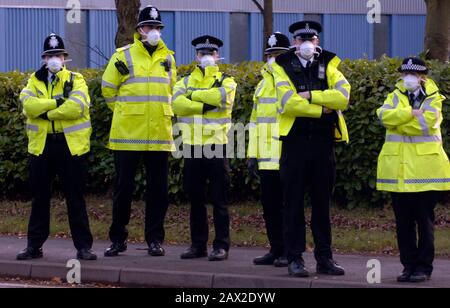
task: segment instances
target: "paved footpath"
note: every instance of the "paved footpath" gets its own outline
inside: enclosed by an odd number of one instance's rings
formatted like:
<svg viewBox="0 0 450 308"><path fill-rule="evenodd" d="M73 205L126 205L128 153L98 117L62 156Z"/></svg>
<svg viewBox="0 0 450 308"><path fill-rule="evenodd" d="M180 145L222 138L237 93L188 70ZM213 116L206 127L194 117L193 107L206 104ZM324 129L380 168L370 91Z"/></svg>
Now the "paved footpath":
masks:
<svg viewBox="0 0 450 308"><path fill-rule="evenodd" d="M94 282L127 286L165 287L200 288L333 288L372 287L443 287L450 288L450 259L437 259L435 263L435 272L431 281L420 285L412 284L398 284L395 279L402 269L397 257L374 257L350 255L335 255L336 260L347 270L347 275L343 277L331 277L315 274L315 264L312 254L306 254L305 258L308 268L313 275L307 279L288 277L286 268L277 268L270 266L256 266L252 264L252 258L264 254L266 250L259 248L232 248L229 260L222 262L209 262L206 258L186 261L179 257L186 247L178 246L165 246L166 252L166 257L151 257L146 254L145 245L129 245L127 252L118 258L103 258L103 250L109 246L107 242L96 242L94 250L99 256L99 260L92 262L82 262L81 277L83 283ZM26 246L26 239L21 239L10 237L0 237L0 276L7 277L19 277L27 279L49 279L58 278L65 279L69 270L66 266L68 260L73 259L76 254L71 240L49 240L44 247L44 258L39 260L23 262L15 261L15 254ZM381 263L381 272L382 284L369 285L366 278L368 273L367 262L372 259L378 259Z"/></svg>

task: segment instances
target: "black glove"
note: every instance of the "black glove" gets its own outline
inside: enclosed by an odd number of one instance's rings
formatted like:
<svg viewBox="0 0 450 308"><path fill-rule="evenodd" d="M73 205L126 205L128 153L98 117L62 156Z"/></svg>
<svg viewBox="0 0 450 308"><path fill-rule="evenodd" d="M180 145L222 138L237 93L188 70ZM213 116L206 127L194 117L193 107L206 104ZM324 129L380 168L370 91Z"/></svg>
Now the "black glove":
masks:
<svg viewBox="0 0 450 308"><path fill-rule="evenodd" d="M61 98L59 98L56 100L57 106L57 108L61 106L61 105L65 103L65 99Z"/></svg>
<svg viewBox="0 0 450 308"><path fill-rule="evenodd" d="M39 118L49 121L48 114L48 112L46 112L42 114L39 116Z"/></svg>
<svg viewBox="0 0 450 308"><path fill-rule="evenodd" d="M205 104L203 106L203 114L204 114L209 111L216 109L218 108L216 107L211 105Z"/></svg>
<svg viewBox="0 0 450 308"><path fill-rule="evenodd" d="M252 177L259 178L258 171L258 162L256 158L249 158L247 162L247 166L249 174Z"/></svg>

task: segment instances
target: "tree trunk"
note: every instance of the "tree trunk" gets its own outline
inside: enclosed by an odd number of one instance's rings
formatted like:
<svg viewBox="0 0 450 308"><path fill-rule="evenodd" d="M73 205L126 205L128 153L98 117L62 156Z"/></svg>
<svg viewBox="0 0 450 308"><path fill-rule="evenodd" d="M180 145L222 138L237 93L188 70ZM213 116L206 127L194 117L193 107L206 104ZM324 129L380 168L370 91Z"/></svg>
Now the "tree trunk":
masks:
<svg viewBox="0 0 450 308"><path fill-rule="evenodd" d="M273 0L264 0L264 13L263 11L264 17L264 42L268 41L267 40L273 32Z"/></svg>
<svg viewBox="0 0 450 308"><path fill-rule="evenodd" d="M264 20L263 37L263 50L265 49L267 40L273 32L273 0L264 0L264 7L257 1L259 0L252 0L252 2L256 5L263 15Z"/></svg>
<svg viewBox="0 0 450 308"><path fill-rule="evenodd" d="M134 42L133 36L135 32L135 28L137 23L139 11L141 4L141 0L115 0L116 8L117 11L118 27L115 40L116 47L119 48Z"/></svg>
<svg viewBox="0 0 450 308"><path fill-rule="evenodd" d="M425 39L425 50L428 59L436 59L442 62L449 61L450 43L450 0L425 0L427 8L427 15Z"/></svg>

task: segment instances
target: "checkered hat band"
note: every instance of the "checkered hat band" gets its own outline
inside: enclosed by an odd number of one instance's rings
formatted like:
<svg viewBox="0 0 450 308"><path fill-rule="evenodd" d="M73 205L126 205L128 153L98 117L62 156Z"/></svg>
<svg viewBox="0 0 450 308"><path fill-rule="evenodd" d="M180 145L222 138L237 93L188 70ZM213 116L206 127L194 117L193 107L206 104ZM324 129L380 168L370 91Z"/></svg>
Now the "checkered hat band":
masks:
<svg viewBox="0 0 450 308"><path fill-rule="evenodd" d="M318 34L317 30L311 29L300 29L294 32L295 37L296 35L305 34L311 34L318 35Z"/></svg>
<svg viewBox="0 0 450 308"><path fill-rule="evenodd" d="M403 64L401 68L402 68L403 71L425 71L428 69L424 66L415 64L407 65L409 64Z"/></svg>
<svg viewBox="0 0 450 308"><path fill-rule="evenodd" d="M158 20L150 19L151 20L146 20L139 23L138 24L137 26L139 27L145 25L153 24L154 25L162 25L162 22Z"/></svg>
<svg viewBox="0 0 450 308"><path fill-rule="evenodd" d="M219 49L219 46L215 44L209 44L203 43L205 44L198 44L196 45L196 49Z"/></svg>

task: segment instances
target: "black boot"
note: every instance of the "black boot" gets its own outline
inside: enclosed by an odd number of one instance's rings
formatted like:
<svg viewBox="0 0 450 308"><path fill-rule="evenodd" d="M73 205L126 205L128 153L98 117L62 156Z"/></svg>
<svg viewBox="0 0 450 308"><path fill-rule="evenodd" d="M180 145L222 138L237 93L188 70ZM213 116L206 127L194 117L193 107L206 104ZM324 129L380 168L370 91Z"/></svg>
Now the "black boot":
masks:
<svg viewBox="0 0 450 308"><path fill-rule="evenodd" d="M322 274L334 276L341 276L345 275L345 271L343 267L339 266L339 264L333 260L331 259L323 259L317 262L317 272L318 274Z"/></svg>
<svg viewBox="0 0 450 308"><path fill-rule="evenodd" d="M256 265L273 265L275 260L276 260L276 256L273 254L269 252L263 256L257 257L253 260L253 263Z"/></svg>
<svg viewBox="0 0 450 308"><path fill-rule="evenodd" d="M94 254L91 250L87 249L82 249L77 252L77 258L78 260L93 261L97 260L97 255Z"/></svg>
<svg viewBox="0 0 450 308"><path fill-rule="evenodd" d="M288 259L285 257L280 257L276 259L273 264L274 264L274 266L279 268L284 267L288 267L289 265Z"/></svg>
<svg viewBox="0 0 450 308"><path fill-rule="evenodd" d="M306 270L305 265L303 258L300 257L293 261L289 263L288 270L289 275L296 277L298 277L305 278L310 276L309 272Z"/></svg>
<svg viewBox="0 0 450 308"><path fill-rule="evenodd" d="M151 256L163 256L165 255L165 251L161 245L160 243L155 241L151 243L148 250L148 254Z"/></svg>
<svg viewBox="0 0 450 308"><path fill-rule="evenodd" d="M20 261L28 260L37 259L43 258L43 252L42 248L37 249L31 248L28 247L22 251L17 255L16 259Z"/></svg>
<svg viewBox="0 0 450 308"><path fill-rule="evenodd" d="M181 259L188 259L203 258L207 256L207 250L205 249L201 249L194 247L189 247L185 252L180 255Z"/></svg>
<svg viewBox="0 0 450 308"><path fill-rule="evenodd" d="M223 261L228 259L228 253L226 250L222 249L214 249L208 257L209 261Z"/></svg>
<svg viewBox="0 0 450 308"><path fill-rule="evenodd" d="M105 251L104 256L107 257L115 257L119 255L119 253L125 252L127 250L127 246L126 243L114 243Z"/></svg>

